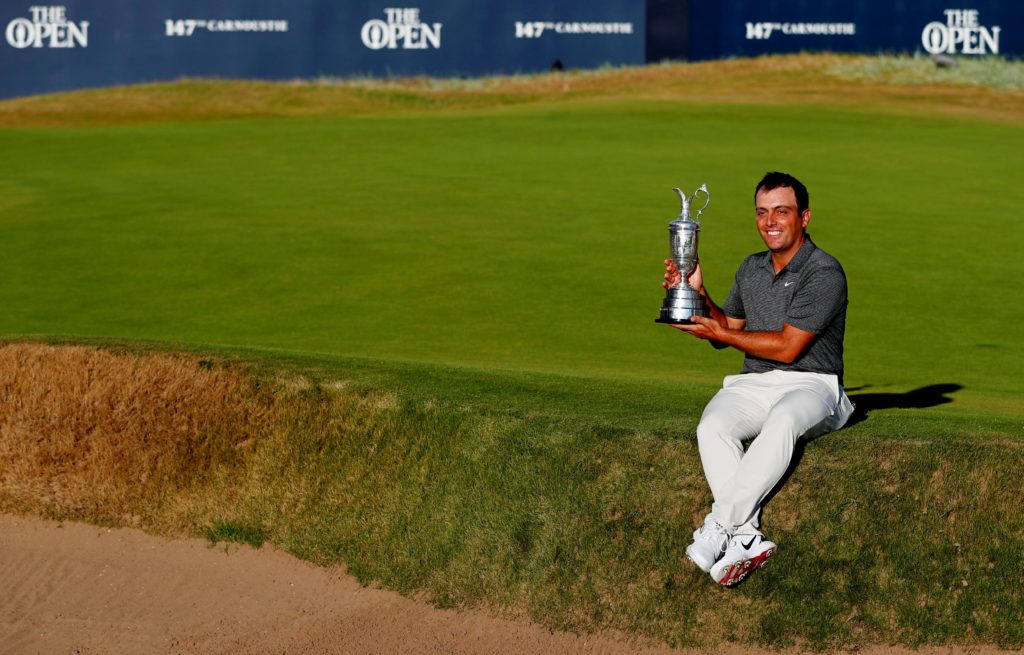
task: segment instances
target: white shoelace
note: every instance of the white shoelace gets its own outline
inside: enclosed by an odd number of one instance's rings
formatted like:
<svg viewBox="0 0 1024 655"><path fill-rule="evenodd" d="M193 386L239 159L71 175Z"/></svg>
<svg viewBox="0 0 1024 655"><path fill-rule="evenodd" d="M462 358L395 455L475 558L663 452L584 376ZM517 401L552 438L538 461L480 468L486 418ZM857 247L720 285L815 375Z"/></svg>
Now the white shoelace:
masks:
<svg viewBox="0 0 1024 655"><path fill-rule="evenodd" d="M713 545L714 545L724 536L728 536L728 531L722 525L715 521L710 524L706 523L699 532L699 538ZM726 546L719 548L723 551L727 548L731 540L727 539Z"/></svg>

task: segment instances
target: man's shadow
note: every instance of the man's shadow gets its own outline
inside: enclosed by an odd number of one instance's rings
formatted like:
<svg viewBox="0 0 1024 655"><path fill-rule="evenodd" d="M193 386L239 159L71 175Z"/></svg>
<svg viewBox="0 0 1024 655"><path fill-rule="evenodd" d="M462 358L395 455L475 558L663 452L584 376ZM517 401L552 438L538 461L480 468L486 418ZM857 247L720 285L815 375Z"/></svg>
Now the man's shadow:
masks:
<svg viewBox="0 0 1024 655"><path fill-rule="evenodd" d="M905 409L915 409L932 407L953 402L947 395L963 389L962 385L954 383L944 383L925 386L905 393L854 393L870 387L870 385L847 389L850 399L856 406L853 414L844 427L849 427L867 419L872 411L876 410L900 408Z"/></svg>
<svg viewBox="0 0 1024 655"><path fill-rule="evenodd" d="M947 395L963 389L963 385L950 383L928 385L905 393L853 393L848 396L855 405L855 411L843 428L846 428L867 420L873 411L898 408L903 409L916 409L932 407L953 402ZM779 482L766 497L761 507L766 506L784 486L798 466L803 456L806 445L815 439L800 438L797 442L789 467ZM870 385L847 389L847 392L858 392L869 387Z"/></svg>

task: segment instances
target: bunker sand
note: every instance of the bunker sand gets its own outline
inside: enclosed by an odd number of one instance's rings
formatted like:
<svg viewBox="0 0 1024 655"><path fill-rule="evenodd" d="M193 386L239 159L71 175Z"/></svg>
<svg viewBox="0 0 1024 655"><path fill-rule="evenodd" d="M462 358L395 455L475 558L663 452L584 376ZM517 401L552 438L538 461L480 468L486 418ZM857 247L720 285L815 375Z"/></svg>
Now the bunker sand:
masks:
<svg viewBox="0 0 1024 655"><path fill-rule="evenodd" d="M0 516L0 633L5 634L5 653L396 653L491 653L495 652L670 653L670 649L643 649L616 639L553 633L531 622L498 619L477 611L440 610L388 591L363 587L339 569L321 569L272 548L255 549L239 546L212 546L202 540L172 540L151 536L140 531Z"/></svg>
<svg viewBox="0 0 1024 655"><path fill-rule="evenodd" d="M113 529L0 515L0 627L6 653L282 653L503 653L526 652L563 653L697 653L635 643L605 635L597 636L553 633L530 621L498 619L481 611L441 610L388 591L363 587L340 569L320 569L272 548L254 549L242 546L211 546L202 540L168 540L131 529ZM859 649L858 653L989 654L1008 652L985 646L960 649L944 647L918 650L884 647ZM714 649L727 654L770 652L736 646Z"/></svg>

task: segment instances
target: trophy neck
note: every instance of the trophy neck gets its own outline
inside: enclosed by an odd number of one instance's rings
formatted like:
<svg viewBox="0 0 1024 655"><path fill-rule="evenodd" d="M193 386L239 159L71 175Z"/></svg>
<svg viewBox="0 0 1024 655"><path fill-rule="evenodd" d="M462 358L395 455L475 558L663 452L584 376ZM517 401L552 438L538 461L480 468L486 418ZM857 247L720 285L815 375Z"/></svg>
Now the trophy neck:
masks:
<svg viewBox="0 0 1024 655"><path fill-rule="evenodd" d="M689 220L690 210L690 200L682 190L678 188L673 188L679 196L681 205L680 217L676 220Z"/></svg>

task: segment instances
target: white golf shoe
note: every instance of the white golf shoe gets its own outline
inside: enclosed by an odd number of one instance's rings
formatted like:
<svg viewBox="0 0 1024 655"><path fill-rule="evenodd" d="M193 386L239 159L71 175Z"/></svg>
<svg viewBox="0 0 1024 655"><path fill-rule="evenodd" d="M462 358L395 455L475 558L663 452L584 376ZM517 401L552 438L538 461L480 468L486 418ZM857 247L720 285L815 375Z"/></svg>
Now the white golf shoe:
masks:
<svg viewBox="0 0 1024 655"><path fill-rule="evenodd" d="M727 529L716 521L709 519L693 533L693 543L686 548L686 554L703 572L710 572L713 566L723 555L729 541L729 535Z"/></svg>
<svg viewBox="0 0 1024 655"><path fill-rule="evenodd" d="M724 554L710 569L710 575L718 583L727 586L735 585L756 569L765 564L777 549L777 544L766 539L761 534L738 534L731 537Z"/></svg>

